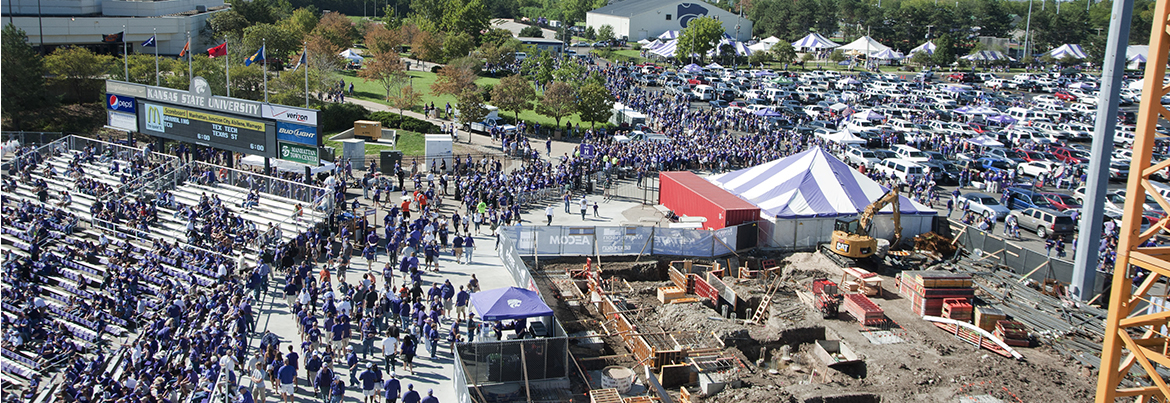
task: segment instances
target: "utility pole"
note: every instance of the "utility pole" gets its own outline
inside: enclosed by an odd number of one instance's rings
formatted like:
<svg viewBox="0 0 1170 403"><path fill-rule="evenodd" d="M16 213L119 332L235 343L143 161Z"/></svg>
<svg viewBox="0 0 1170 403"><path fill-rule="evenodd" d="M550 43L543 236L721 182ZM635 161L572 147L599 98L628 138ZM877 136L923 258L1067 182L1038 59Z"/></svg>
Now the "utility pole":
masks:
<svg viewBox="0 0 1170 403"><path fill-rule="evenodd" d="M1032 13L1033 5L1033 0L1029 0L1029 6L1027 18L1025 34L1023 50L1024 52L1021 56L1021 61L1030 54L1028 48L1029 44L1030 30L1030 22Z"/></svg>

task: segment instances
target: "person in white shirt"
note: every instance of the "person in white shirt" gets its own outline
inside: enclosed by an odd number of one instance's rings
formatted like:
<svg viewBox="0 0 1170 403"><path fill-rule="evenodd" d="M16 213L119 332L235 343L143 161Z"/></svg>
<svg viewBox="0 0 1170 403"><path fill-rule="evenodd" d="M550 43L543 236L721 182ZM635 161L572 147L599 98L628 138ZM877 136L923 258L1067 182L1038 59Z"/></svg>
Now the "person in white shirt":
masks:
<svg viewBox="0 0 1170 403"><path fill-rule="evenodd" d="M343 298L341 302L337 304L337 309L339 314L344 313L347 315L351 315L352 305L349 300L349 296Z"/></svg>
<svg viewBox="0 0 1170 403"><path fill-rule="evenodd" d="M396 365L396 358L399 347L399 340L396 338L388 331L386 336L382 341L382 345L381 345L387 372L394 372Z"/></svg>
<svg viewBox="0 0 1170 403"><path fill-rule="evenodd" d="M545 212L548 221L546 225L551 225L553 217L553 209L552 205L548 205L550 206L546 206Z"/></svg>

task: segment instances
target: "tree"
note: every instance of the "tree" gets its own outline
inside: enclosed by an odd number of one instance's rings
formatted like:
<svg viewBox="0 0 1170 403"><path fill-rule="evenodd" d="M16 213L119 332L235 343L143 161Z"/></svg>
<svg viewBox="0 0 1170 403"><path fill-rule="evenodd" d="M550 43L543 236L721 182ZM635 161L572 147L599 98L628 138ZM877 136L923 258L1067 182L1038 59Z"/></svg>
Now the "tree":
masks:
<svg viewBox="0 0 1170 403"><path fill-rule="evenodd" d="M129 63L130 81L133 82L154 85L158 76L161 79L165 78L169 72L174 72L178 73L181 69L183 76L187 72L185 60L181 63L176 59L168 57L158 57L158 70L159 74L156 75L156 60L153 54L138 53L129 55Z"/></svg>
<svg viewBox="0 0 1170 403"><path fill-rule="evenodd" d="M475 47L475 40L471 35L465 32L447 34L444 39L443 47L446 52L446 58L449 60L467 56Z"/></svg>
<svg viewBox="0 0 1170 403"><path fill-rule="evenodd" d="M14 130L25 130L24 123L56 105L56 99L48 95L46 89L44 60L31 46L24 31L9 23L3 29L0 42L0 90L4 95L4 101L0 105L4 119L8 121Z"/></svg>
<svg viewBox="0 0 1170 403"><path fill-rule="evenodd" d="M441 34L435 34L425 31L421 31L415 35L412 44L412 53L415 59L433 62L439 62L444 55L442 47L442 39L438 36Z"/></svg>
<svg viewBox="0 0 1170 403"><path fill-rule="evenodd" d="M77 96L84 99L85 95L98 91L102 84L101 78L112 71L115 63L112 56L95 54L86 48L78 47L65 47L57 49L51 54L45 58L45 64L50 74L56 76L55 80L61 82Z"/></svg>
<svg viewBox="0 0 1170 403"><path fill-rule="evenodd" d="M248 20L242 16L239 12L233 9L230 9L212 14L207 20L207 27L210 31L209 34L211 39L218 39L227 36L238 38L242 35L244 29L250 24Z"/></svg>
<svg viewBox="0 0 1170 403"><path fill-rule="evenodd" d="M462 93L464 89L473 86L478 74L479 68L479 60L468 57L463 57L452 61L438 71L435 82L431 86L431 91L436 95L456 95Z"/></svg>
<svg viewBox="0 0 1170 403"><path fill-rule="evenodd" d="M542 97L536 108L536 112L540 114L554 119L556 123L556 127L559 128L561 119L575 112L577 100L571 86L565 82L555 81L546 88Z"/></svg>
<svg viewBox="0 0 1170 403"><path fill-rule="evenodd" d="M713 18L707 17L700 17L690 21L687 26L680 34L678 39L677 54L681 57L686 57L693 54L697 54L702 58L709 51L714 49L715 45L723 35L724 29L721 22Z"/></svg>
<svg viewBox="0 0 1170 403"><path fill-rule="evenodd" d="M932 58L931 54L925 51L921 51L913 54L910 59L910 62L917 64L920 66L924 67L928 65L932 62Z"/></svg>
<svg viewBox="0 0 1170 403"><path fill-rule="evenodd" d="M283 65L283 61L288 59L290 55L301 50L302 44L294 34L283 25L269 24L258 24L244 28L243 41L245 48L254 51L264 44L268 62Z"/></svg>
<svg viewBox="0 0 1170 403"><path fill-rule="evenodd" d="M518 33L518 37L522 37L543 38L543 31L540 27L534 26L527 26Z"/></svg>
<svg viewBox="0 0 1170 403"><path fill-rule="evenodd" d="M496 106L502 110L514 112L514 117L518 121L518 113L532 108L532 101L535 97L535 90L528 82L518 75L513 75L504 78L492 89L492 99Z"/></svg>
<svg viewBox="0 0 1170 403"><path fill-rule="evenodd" d="M583 87L580 92L579 102L577 108L582 121L586 121L591 123L591 128L595 129L596 123L607 121L612 114L612 110L614 102L614 96L604 86L595 82L590 82Z"/></svg>
<svg viewBox="0 0 1170 403"><path fill-rule="evenodd" d="M775 44L770 48L770 52L777 62L787 65L796 60L797 54L795 49L789 41L781 40Z"/></svg>
<svg viewBox="0 0 1170 403"><path fill-rule="evenodd" d="M513 39L512 33L508 30L497 28L492 28L479 37L481 45L491 43L500 46L505 42Z"/></svg>
<svg viewBox="0 0 1170 403"><path fill-rule="evenodd" d="M610 43L615 37L614 28L610 25L606 24L599 27L597 34L597 39L602 42L605 42L608 48Z"/></svg>
<svg viewBox="0 0 1170 403"><path fill-rule="evenodd" d="M288 17L278 22L282 27L295 36L295 40L299 42L315 29L320 20L317 11L315 7L311 6L307 8L300 8L296 10Z"/></svg>
<svg viewBox="0 0 1170 403"><path fill-rule="evenodd" d="M585 67L585 66L578 63L561 63L559 67L551 72L553 80L559 82L566 83L575 91L579 89L583 84L583 79L588 72Z"/></svg>
<svg viewBox="0 0 1170 403"><path fill-rule="evenodd" d="M830 53L828 60L834 63L838 63L845 60L846 58L845 54L840 50L835 50Z"/></svg>
<svg viewBox="0 0 1170 403"><path fill-rule="evenodd" d="M459 118L462 123L480 122L487 116L488 112L484 104L482 91L477 86L473 85L462 90L457 97L457 104L460 114Z"/></svg>
<svg viewBox="0 0 1170 403"><path fill-rule="evenodd" d="M953 39L950 34L945 34L938 37L934 42L936 48L932 56L932 61L939 66L948 66L955 61L955 52Z"/></svg>
<svg viewBox="0 0 1170 403"><path fill-rule="evenodd" d="M343 15L334 11L323 16L318 24L313 30L312 35L316 36L330 43L339 52L352 46L354 42L358 37L358 33L353 23Z"/></svg>
<svg viewBox="0 0 1170 403"><path fill-rule="evenodd" d="M292 13L292 7L288 0L229 0L227 3L231 5L231 10L237 12L251 24L268 24L275 23L284 18Z"/></svg>
<svg viewBox="0 0 1170 403"><path fill-rule="evenodd" d="M590 26L587 26L585 30L584 34L587 39L592 40L596 39L597 35L596 31L595 31L594 27Z"/></svg>
<svg viewBox="0 0 1170 403"><path fill-rule="evenodd" d="M408 85L401 88L395 96L389 99L391 104L400 111L400 118L401 118L405 109L409 109L421 102L422 98L422 93L415 91L411 85Z"/></svg>
<svg viewBox="0 0 1170 403"><path fill-rule="evenodd" d="M368 29L364 38L364 42L367 48L375 55L393 55L397 59L397 54L402 44L401 36L397 30L392 30L388 29L383 25L376 25Z"/></svg>
<svg viewBox="0 0 1170 403"><path fill-rule="evenodd" d="M400 86L408 79L405 73L405 67L401 60L396 53L385 53L381 54L377 54L372 58L367 58L362 69L358 72L358 76L369 81L374 81L381 85L385 90L385 99L389 101L391 97L391 93L392 89Z"/></svg>

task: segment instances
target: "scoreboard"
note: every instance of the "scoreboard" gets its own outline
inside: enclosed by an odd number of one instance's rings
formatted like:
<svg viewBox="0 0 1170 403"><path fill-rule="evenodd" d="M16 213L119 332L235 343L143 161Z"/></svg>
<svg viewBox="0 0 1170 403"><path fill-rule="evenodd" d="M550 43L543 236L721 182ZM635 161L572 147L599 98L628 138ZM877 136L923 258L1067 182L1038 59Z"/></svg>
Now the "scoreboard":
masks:
<svg viewBox="0 0 1170 403"><path fill-rule="evenodd" d="M271 122L218 113L213 113L160 103L139 101L139 128L142 133L169 139L183 141L235 152L275 157L275 125Z"/></svg>

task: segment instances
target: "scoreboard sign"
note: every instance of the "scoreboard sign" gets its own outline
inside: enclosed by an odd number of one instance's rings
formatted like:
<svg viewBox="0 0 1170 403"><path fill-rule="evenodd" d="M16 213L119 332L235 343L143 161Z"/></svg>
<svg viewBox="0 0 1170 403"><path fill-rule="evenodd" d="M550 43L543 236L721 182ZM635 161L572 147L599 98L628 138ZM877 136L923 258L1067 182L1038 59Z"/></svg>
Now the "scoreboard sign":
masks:
<svg viewBox="0 0 1170 403"><path fill-rule="evenodd" d="M194 77L187 90L153 86L114 80L106 80L106 100L109 126L130 131L136 131L153 136L207 146L219 149L318 166L317 150L322 141L318 124L318 110L280 105L214 95L206 80L201 77Z"/></svg>
<svg viewBox="0 0 1170 403"><path fill-rule="evenodd" d="M139 101L139 127L143 133L155 136L198 144L231 151L271 157L275 156L275 126L269 122L220 113L211 113L200 110L158 103Z"/></svg>

